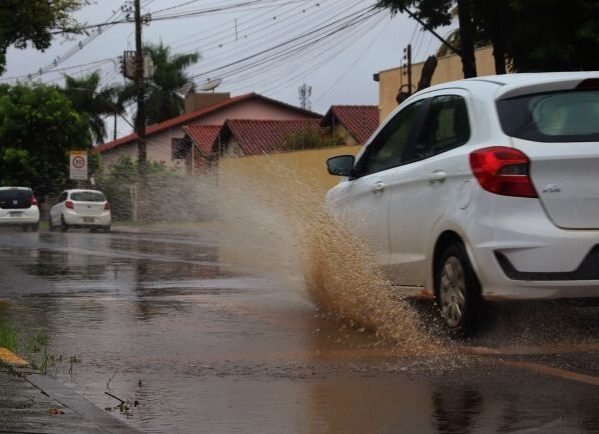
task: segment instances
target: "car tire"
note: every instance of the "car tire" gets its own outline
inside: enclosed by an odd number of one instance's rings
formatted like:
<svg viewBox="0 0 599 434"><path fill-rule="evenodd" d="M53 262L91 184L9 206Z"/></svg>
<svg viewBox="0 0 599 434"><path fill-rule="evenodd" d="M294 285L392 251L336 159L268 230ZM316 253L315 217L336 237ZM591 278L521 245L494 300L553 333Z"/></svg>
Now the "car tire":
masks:
<svg viewBox="0 0 599 434"><path fill-rule="evenodd" d="M65 221L64 218L64 216L61 216L61 224L60 228L62 232L67 232L68 228L68 226Z"/></svg>
<svg viewBox="0 0 599 434"><path fill-rule="evenodd" d="M478 316L481 305L481 287L467 254L465 247L461 242L454 242L445 248L435 266L434 281L436 298L444 324L450 335L457 337L466 337L476 333L478 326Z"/></svg>
<svg viewBox="0 0 599 434"><path fill-rule="evenodd" d="M48 228L50 232L54 232L56 231L56 227L53 225L52 220L50 217L48 220Z"/></svg>

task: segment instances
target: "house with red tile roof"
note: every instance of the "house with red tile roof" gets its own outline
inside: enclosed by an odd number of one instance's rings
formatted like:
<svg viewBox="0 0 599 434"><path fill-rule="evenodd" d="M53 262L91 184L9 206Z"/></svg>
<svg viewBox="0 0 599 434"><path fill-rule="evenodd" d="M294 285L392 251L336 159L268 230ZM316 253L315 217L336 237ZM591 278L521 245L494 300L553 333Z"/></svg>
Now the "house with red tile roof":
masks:
<svg viewBox="0 0 599 434"><path fill-rule="evenodd" d="M213 128L191 130L192 135L200 141L197 150L200 157L205 149L204 144L214 133L215 127L223 125L227 119L280 120L320 120L322 115L300 108L255 93L251 93L222 100L202 108L154 125L148 126L146 130L146 139L147 157L149 161L163 162L169 167L177 167L182 169L197 157L195 155L196 147L190 147L187 141L181 140L185 135L189 135L189 131L182 130L182 127L208 126ZM128 157L135 161L137 157L137 134L133 133L116 140L97 146L94 150L101 154L102 168L106 170L122 157ZM194 157L188 156L193 149Z"/></svg>
<svg viewBox="0 0 599 434"><path fill-rule="evenodd" d="M351 145L364 144L379 126L379 109L377 106L361 105L333 105L329 110L321 121L321 126L329 129L331 134L341 138L346 145Z"/></svg>
<svg viewBox="0 0 599 434"><path fill-rule="evenodd" d="M319 138L326 133L320 128L320 119L286 120L256 120L230 119L225 122L220 131L216 140L213 144L213 154L220 156L245 156L266 154L304 148L300 142L311 134Z"/></svg>

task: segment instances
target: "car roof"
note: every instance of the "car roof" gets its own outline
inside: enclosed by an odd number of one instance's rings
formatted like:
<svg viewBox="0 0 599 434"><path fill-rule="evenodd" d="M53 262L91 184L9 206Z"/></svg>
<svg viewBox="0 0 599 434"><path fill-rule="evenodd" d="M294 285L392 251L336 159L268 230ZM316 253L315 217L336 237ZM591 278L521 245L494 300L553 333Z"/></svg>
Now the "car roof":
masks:
<svg viewBox="0 0 599 434"><path fill-rule="evenodd" d="M31 191L31 188L29 187L11 186L2 186L4 187L0 187L0 190L26 190Z"/></svg>
<svg viewBox="0 0 599 434"><path fill-rule="evenodd" d="M482 84L491 84L497 87L509 87L510 89L520 87L527 87L531 85L541 85L559 82L565 82L580 81L594 78L599 79L599 71L584 71L580 72L554 72L532 73L520 73L497 75L482 76L459 80L443 83L426 88L423 92L439 90L449 88L460 88L469 89L478 87Z"/></svg>
<svg viewBox="0 0 599 434"><path fill-rule="evenodd" d="M90 192L103 194L103 192L98 190L88 189L68 189L64 191L70 193L86 192Z"/></svg>

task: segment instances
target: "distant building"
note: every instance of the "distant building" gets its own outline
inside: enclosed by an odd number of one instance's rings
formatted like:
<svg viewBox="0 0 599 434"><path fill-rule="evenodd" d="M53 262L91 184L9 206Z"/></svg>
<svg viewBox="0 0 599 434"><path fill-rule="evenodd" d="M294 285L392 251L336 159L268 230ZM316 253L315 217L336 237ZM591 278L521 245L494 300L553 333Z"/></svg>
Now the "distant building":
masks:
<svg viewBox="0 0 599 434"><path fill-rule="evenodd" d="M301 141L305 135L312 133L318 137L325 134L320 127L320 119L288 120L246 120L232 119L225 122L212 149L220 156L244 156L265 154L292 150L303 147Z"/></svg>
<svg viewBox="0 0 599 434"><path fill-rule="evenodd" d="M319 114L253 93L232 97L225 93L218 94L207 93L203 94L192 94L186 101L186 108L191 111L175 118L147 127L146 136L147 157L148 161L162 162L169 167L186 168L193 168L196 157L200 163L204 141L202 134L210 134L215 131L215 127L222 126L227 119L282 120L297 120L322 119ZM133 133L116 140L97 146L94 150L101 154L101 163L103 172L107 170L122 157L128 157L135 161L137 160L137 134ZM181 128L199 125L214 127L203 130L197 129L191 132L200 143L197 147L198 155L195 154L196 149L190 146L189 141L183 140L188 132Z"/></svg>
<svg viewBox="0 0 599 434"><path fill-rule="evenodd" d="M382 71L374 75L374 80L379 82L379 95L380 123L398 106L396 99L399 89L403 86L407 86L407 67L399 67ZM463 79L463 75L461 58L457 55L453 54L438 58L438 64L432 78L432 85ZM495 75L495 66L493 56L493 48L489 46L479 48L475 50L477 72L478 76ZM415 91L420 79L424 62L418 63L412 65L412 77L413 91Z"/></svg>
<svg viewBox="0 0 599 434"><path fill-rule="evenodd" d="M333 105L329 110L321 121L321 126L328 129L333 136L340 137L345 145L361 145L365 143L372 134L379 126L379 108L376 106L362 105Z"/></svg>

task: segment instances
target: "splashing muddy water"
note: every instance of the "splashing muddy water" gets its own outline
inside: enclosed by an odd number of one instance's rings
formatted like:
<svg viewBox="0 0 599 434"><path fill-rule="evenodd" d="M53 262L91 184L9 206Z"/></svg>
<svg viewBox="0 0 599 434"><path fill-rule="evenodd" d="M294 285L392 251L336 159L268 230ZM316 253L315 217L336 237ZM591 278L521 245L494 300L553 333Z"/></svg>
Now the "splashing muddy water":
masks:
<svg viewBox="0 0 599 434"><path fill-rule="evenodd" d="M225 261L246 271L268 275L287 287L306 291L321 312L357 329L371 329L380 340L392 340L405 352L421 354L440 351L443 347L427 330L417 313L406 301L395 296L390 283L376 264L367 244L355 238L348 228L328 212L323 203L323 190L310 184L305 175L296 173L292 168L267 163L251 175L242 173L220 178L218 188L219 218L223 224L219 243Z"/></svg>

